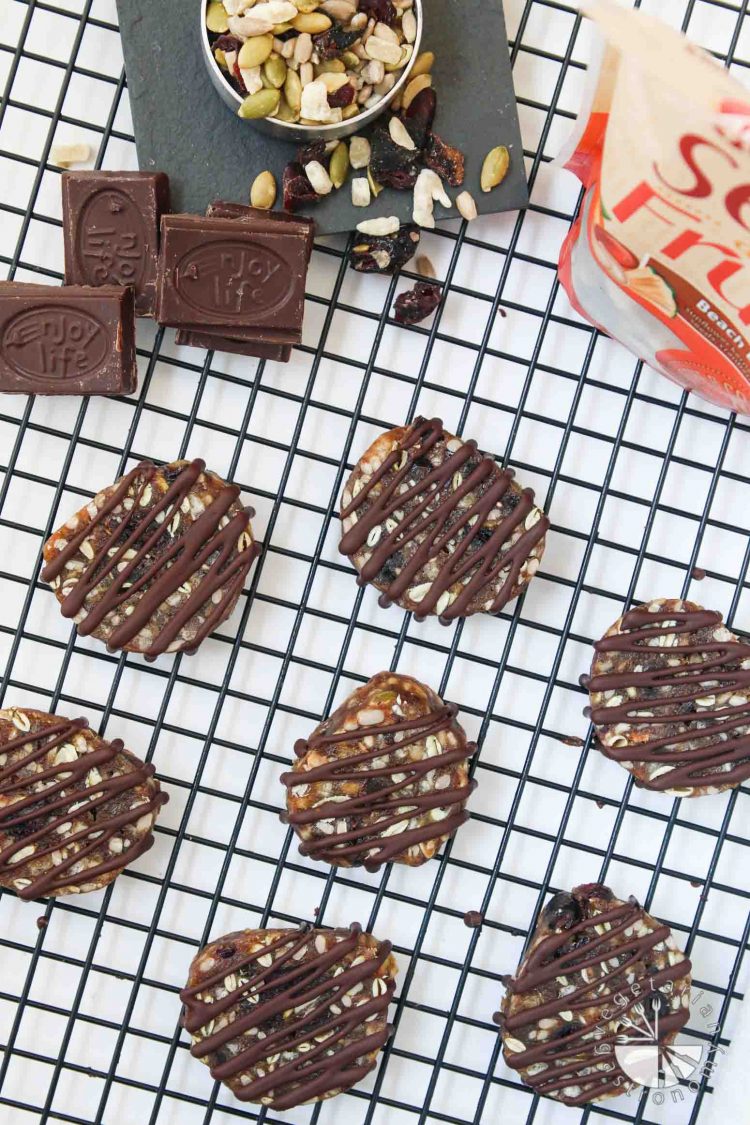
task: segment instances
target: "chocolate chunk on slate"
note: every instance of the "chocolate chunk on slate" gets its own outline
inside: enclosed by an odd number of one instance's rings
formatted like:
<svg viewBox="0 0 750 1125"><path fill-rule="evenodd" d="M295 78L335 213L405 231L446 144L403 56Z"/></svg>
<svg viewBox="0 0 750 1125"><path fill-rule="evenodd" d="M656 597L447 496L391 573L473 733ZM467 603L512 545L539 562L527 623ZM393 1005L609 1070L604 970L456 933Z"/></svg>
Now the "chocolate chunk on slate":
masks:
<svg viewBox="0 0 750 1125"><path fill-rule="evenodd" d="M297 343L303 316L309 232L265 217L242 221L187 215L163 216L157 307L157 318L160 323L176 327L209 328L235 338L244 338L248 330L262 330L264 342Z"/></svg>
<svg viewBox="0 0 750 1125"><path fill-rule="evenodd" d="M137 316L154 317L159 243L159 226L162 213L169 211L169 182L165 173L84 171L64 173L62 177L63 225L65 252L65 277L67 283L93 286L110 285L132 285L135 290L135 310Z"/></svg>
<svg viewBox="0 0 750 1125"><path fill-rule="evenodd" d="M0 392L49 395L130 394L137 388L133 289L107 285L97 288L77 286L52 286L11 282L0 283Z"/></svg>

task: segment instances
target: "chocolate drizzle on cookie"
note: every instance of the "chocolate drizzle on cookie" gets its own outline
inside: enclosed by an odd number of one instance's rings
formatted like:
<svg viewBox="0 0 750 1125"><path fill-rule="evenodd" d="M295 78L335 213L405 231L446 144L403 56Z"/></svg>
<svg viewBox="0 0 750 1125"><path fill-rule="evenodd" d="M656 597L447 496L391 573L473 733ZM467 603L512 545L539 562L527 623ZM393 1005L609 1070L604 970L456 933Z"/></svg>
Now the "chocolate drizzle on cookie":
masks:
<svg viewBox="0 0 750 1125"><path fill-rule="evenodd" d="M210 1068L213 1078L224 1081L250 1074L250 1081L233 1087L236 1096L242 1101L265 1101L279 1112L351 1087L374 1068L375 1060L367 1057L384 1046L392 1029L383 1020L395 987L393 979L378 972L390 957L391 943L378 942L373 957L354 958L347 964L344 959L360 949L361 927L355 924L346 931L334 931L339 939L330 946L324 940L319 947L316 936L326 932L307 928L280 932L276 939L247 956L230 945L229 954L212 973L202 975L199 983L180 992L185 1008L183 1024L191 1035L206 1027L210 1032L190 1048L194 1057L219 1056ZM235 986L219 999L207 999L212 987L227 987L227 980ZM369 1034L362 1030L366 1023L380 1018L382 1025ZM252 1044L240 1044L242 1036L252 1037ZM222 1018L231 1020L216 1029Z"/></svg>
<svg viewBox="0 0 750 1125"><path fill-rule="evenodd" d="M90 853L107 850L109 841L123 829L158 809L169 797L158 789L135 807L114 813L106 808L111 801L147 782L154 775L154 767L127 755L135 767L126 772L114 772L109 776L100 776L124 750L121 740L96 740L94 747L73 760L64 760L33 772L24 772L70 741L71 737L88 726L86 719L60 720L37 731L21 732L19 736L0 745L6 763L0 769L0 795L7 797L40 785L45 787L0 808L0 835L14 840L0 849L0 878L29 880L29 886L15 888L22 899L29 900L67 888L96 883L102 876L124 867L154 844L152 831L147 832L121 853L108 852L107 858L79 869ZM58 831L77 817L87 820L85 829ZM48 860L48 869L31 874L29 865ZM100 780L83 787L84 779L96 768ZM18 861L18 853L33 846L34 855ZM21 757L14 754L25 747L29 751ZM79 844L78 851L69 850L71 844Z"/></svg>
<svg viewBox="0 0 750 1125"><path fill-rule="evenodd" d="M165 493L158 496L150 484L158 470L154 464L146 460L121 479L95 515L70 537L65 547L44 568L41 578L49 583L61 577L94 529L103 524L106 532L96 552L60 604L63 616L71 618L85 611L77 626L79 634L89 636L110 616L127 606L106 641L110 652L128 646L155 617L161 605L197 574L201 578L167 617L144 653L148 660L167 651L183 629L208 604L210 608L185 651L192 652L227 615L240 592L249 569L259 550L252 541L244 550L238 550L238 538L247 530L251 507L236 512L223 527L219 524L239 498L239 487L224 483L215 499L189 525L180 518L180 510L204 470L205 463L197 458L180 469ZM133 487L133 505L112 520L112 515ZM179 521L180 532L169 533L175 519Z"/></svg>
<svg viewBox="0 0 750 1125"><path fill-rule="evenodd" d="M639 763L660 763L671 768L641 783L652 790L738 784L750 777L750 668L741 665L750 659L750 645L735 638L716 640L713 633L722 623L721 614L694 607L679 609L668 604L654 612L644 607L625 613L618 631L595 643L596 653L613 655L624 669L583 677L581 682L592 694L614 692L604 703L586 710L596 726L629 725L633 733L622 746L599 745L602 752L612 760ZM663 735L638 741L638 731L642 728L664 728ZM669 644L668 637L688 637L687 644ZM731 694L726 704L714 705L717 695ZM622 703L610 705L621 694Z"/></svg>
<svg viewBox="0 0 750 1125"><path fill-rule="evenodd" d="M571 899L571 916L560 921L558 908L545 923L547 911L542 914L542 927L553 931L543 938L524 959L516 976L507 982L508 995L541 998L527 1006L511 1012L507 999L500 1021L506 1049L505 1058L511 1068L524 1071L523 1080L537 1092L576 1106L628 1090L633 1084L615 1060L614 1045L627 1029L626 1018L645 1028L644 1017L653 1024L652 1000L659 1004L658 1041L663 1043L687 1023L690 1014L683 1004L674 1009L669 1003L670 983L689 976L692 963L681 954L662 955L662 968L650 963L654 950L670 937L670 927L652 922L634 898L626 903L614 899L607 888L590 885L551 900ZM564 1021L557 1032L552 1031L547 1038L530 1038L528 1034L544 1020ZM612 904L602 903L604 909L590 909L590 897L608 897ZM566 981L565 993L560 992L560 977Z"/></svg>
<svg viewBox="0 0 750 1125"><path fill-rule="evenodd" d="M443 771L464 761L476 751L476 744L465 743L452 750L440 746L436 753L426 752L422 760L398 760L391 751L405 749L455 727L456 705L444 704L430 713L390 723L328 733L324 728L308 740L299 740L293 749L299 758L313 750L331 753L329 762L312 768L284 773L280 780L289 788L323 783L342 788L359 787L359 792L344 799L340 795L313 808L288 813L284 816L293 827L327 822L336 826L330 834L300 842L300 853L332 864L363 865L367 871L374 871L415 845L453 834L470 817L463 805L477 786L474 780L460 787L412 793L408 790L433 771ZM364 752L335 758L336 745L354 742L371 735L375 744ZM443 817L414 828L407 827L410 820L436 809L446 812ZM352 826L340 832L338 825L342 820ZM375 760L382 760L385 764L374 766Z"/></svg>
<svg viewBox="0 0 750 1125"><path fill-rule="evenodd" d="M358 583L376 582L383 589L379 602L385 608L410 593L416 582L428 585L415 616L418 621L435 612L445 625L471 612L474 604L504 573L504 579L486 612L497 613L517 594L520 574L534 547L544 538L550 522L544 515L526 529L525 522L535 508L533 491L512 488L513 472L499 467L494 460L478 453L475 441L463 442L438 465L432 463L429 453L446 440L440 419L417 419L353 499L341 510L342 521L356 515L356 522L343 534L339 550L350 558L366 547L372 547L372 554L360 568ZM430 563L438 570L429 583L417 576ZM486 526L489 515L499 509L502 517L494 527ZM391 565L395 555L403 560L399 570ZM413 552L404 559L403 550L414 543ZM511 544L512 536L521 529L521 535ZM473 492L474 500L463 502ZM462 584L458 593L452 587Z"/></svg>

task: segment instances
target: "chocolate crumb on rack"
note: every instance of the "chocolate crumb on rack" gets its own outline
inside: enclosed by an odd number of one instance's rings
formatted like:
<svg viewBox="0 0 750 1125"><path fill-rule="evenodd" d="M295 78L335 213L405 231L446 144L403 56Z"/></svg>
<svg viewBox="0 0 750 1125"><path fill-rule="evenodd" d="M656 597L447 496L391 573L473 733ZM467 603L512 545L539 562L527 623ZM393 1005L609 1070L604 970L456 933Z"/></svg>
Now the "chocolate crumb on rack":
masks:
<svg viewBox="0 0 750 1125"><path fill-rule="evenodd" d="M750 777L750 645L737 637L723 624L721 614L678 599L657 599L624 614L597 643L590 676L582 676L582 684L590 693L591 707L586 710L595 725L601 752L630 771L638 786L676 796L694 797L718 793L737 786Z"/></svg>
<svg viewBox="0 0 750 1125"><path fill-rule="evenodd" d="M193 1041L190 1054L207 1063L214 1078L225 1083L240 1100L263 1104L279 1111L330 1098L360 1082L376 1065L377 1057L392 1031L387 1020L397 969L390 942L381 942L355 924L346 929L316 929L306 926L296 929L248 930L227 935L203 948L192 962L187 986L180 995L185 1007L183 1022Z"/></svg>
<svg viewBox="0 0 750 1125"><path fill-rule="evenodd" d="M52 535L44 547L42 579L52 585L64 616L74 619L80 636L94 635L111 649L143 653L148 661L165 652L192 652L232 612L258 550L249 521L254 512L239 502L240 489L207 470L201 459L158 466L146 460L99 494Z"/></svg>
<svg viewBox="0 0 750 1125"><path fill-rule="evenodd" d="M126 866L153 846L153 826L159 810L168 798L154 778L154 768L127 751L120 740L106 741L89 730L85 719L71 720L30 709L18 707L0 711L0 885L14 889L22 900L99 890L112 881Z"/></svg>
<svg viewBox="0 0 750 1125"><path fill-rule="evenodd" d="M371 583L381 591L380 606L395 604L413 612L418 621L435 614L444 625L478 612L496 614L522 591L540 567L549 520L534 503L534 493L517 485L511 470L501 469L493 459L478 452L476 444L446 433L441 420L417 418L413 424L382 434L361 457L343 492L341 516L344 529L339 551L349 557L359 571L358 584Z"/></svg>
<svg viewBox="0 0 750 1125"><path fill-rule="evenodd" d="M527 950L514 977L505 979L507 991L496 1019L502 1030L504 1060L535 1092L576 1107L629 1092L638 1085L621 1069L614 1048L628 1038L641 1045L651 1029L659 1028L654 1044L666 1048L689 1019L691 963L678 948L669 928L649 915L634 898L622 902L602 884L586 884L555 895L542 911Z"/></svg>
<svg viewBox="0 0 750 1125"><path fill-rule="evenodd" d="M286 818L301 840L300 853L337 866L361 866L373 872L389 861L419 866L432 857L469 817L465 804L477 784L468 777L468 760L476 750L456 719L457 707L444 703L429 687L401 674L382 672L358 689L306 739L294 745L299 761L280 779L288 789Z"/></svg>

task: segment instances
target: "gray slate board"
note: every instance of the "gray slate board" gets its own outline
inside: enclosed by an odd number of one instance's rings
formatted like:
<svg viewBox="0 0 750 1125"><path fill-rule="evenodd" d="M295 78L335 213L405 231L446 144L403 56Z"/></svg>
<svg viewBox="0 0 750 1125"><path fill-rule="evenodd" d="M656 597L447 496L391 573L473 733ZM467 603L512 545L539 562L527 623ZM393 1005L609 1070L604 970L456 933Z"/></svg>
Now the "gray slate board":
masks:
<svg viewBox="0 0 750 1125"><path fill-rule="evenodd" d="M199 0L117 0L140 169L165 171L170 177L174 210L200 213L216 197L246 203L253 178L266 168L274 172L280 186L283 168L293 157L297 147L263 135L231 112L221 101L209 82L200 48L198 29ZM471 191L482 214L524 207L528 200L522 149L501 0L427 0L423 48L435 51L434 85L438 94L437 133L466 154L466 188ZM319 235L348 231L364 218L396 214L403 222L411 219L412 193L385 190L367 210L352 207L349 184L306 212L316 220ZM479 175L486 151L498 144L507 144L512 154L511 168L503 184L488 195L479 189ZM437 218L458 216L437 206Z"/></svg>

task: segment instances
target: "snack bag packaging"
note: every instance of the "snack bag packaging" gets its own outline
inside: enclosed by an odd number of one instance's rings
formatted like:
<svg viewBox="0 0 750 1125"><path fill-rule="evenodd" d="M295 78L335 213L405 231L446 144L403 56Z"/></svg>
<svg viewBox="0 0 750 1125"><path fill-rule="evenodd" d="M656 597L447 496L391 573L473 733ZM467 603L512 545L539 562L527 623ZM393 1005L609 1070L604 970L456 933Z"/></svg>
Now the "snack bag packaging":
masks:
<svg viewBox="0 0 750 1125"><path fill-rule="evenodd" d="M586 187L582 209L562 248L559 265L560 279L576 311L669 378L715 404L750 415L750 94L713 59L678 32L645 14L601 0L583 6L602 32L599 65L593 67L594 83L570 146L557 162L575 173Z"/></svg>

